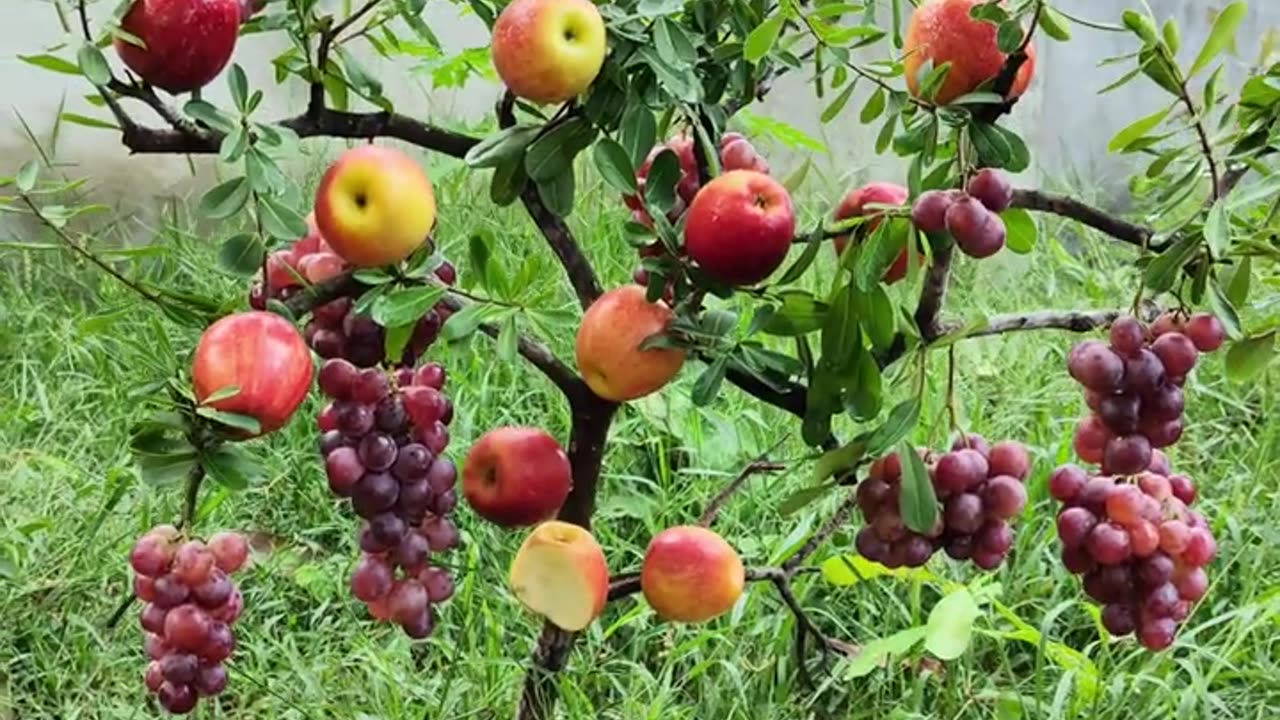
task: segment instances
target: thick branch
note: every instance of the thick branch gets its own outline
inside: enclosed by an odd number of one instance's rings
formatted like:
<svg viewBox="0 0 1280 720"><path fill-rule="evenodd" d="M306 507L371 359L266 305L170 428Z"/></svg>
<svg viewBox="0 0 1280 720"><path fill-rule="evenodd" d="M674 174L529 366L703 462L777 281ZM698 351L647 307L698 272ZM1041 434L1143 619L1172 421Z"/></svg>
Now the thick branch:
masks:
<svg viewBox="0 0 1280 720"><path fill-rule="evenodd" d="M1033 190L1014 189L1013 206L1033 211L1050 213L1069 218L1100 231L1118 240L1140 247L1159 252L1165 245L1152 245L1153 229L1120 218L1068 196Z"/></svg>
<svg viewBox="0 0 1280 720"><path fill-rule="evenodd" d="M1056 329L1074 332L1087 332L1108 327L1118 318L1129 313L1128 309L1110 309L1095 311L1066 310L1062 311L1045 311L1019 315L997 316L981 327L968 329L953 326L947 333L967 338L1002 334L1011 332L1050 329ZM1151 321L1159 314L1161 309L1152 303L1145 303L1141 309L1142 320Z"/></svg>
<svg viewBox="0 0 1280 720"><path fill-rule="evenodd" d="M563 267L581 305L584 309L590 306L602 292L592 266L573 237L572 233L564 221L549 210L542 201L535 186L529 184L521 194L522 201L531 218L536 224Z"/></svg>
<svg viewBox="0 0 1280 720"><path fill-rule="evenodd" d="M1010 112L1019 100L1018 96L1010 96L1011 91L1023 66L1029 59L1028 50L1038 26L1038 21L1044 5L1043 1L1037 1L1030 25L1025 32L1023 40L1019 47L1007 56L993 84L992 91L1006 100L1002 103L979 106L975 113L976 118L988 123L994 123L1000 116Z"/></svg>
<svg viewBox="0 0 1280 720"><path fill-rule="evenodd" d="M926 342L930 342L942 333L939 317L945 299L951 263L954 251L954 244L949 242L935 249L932 264L928 270L914 317L922 337Z"/></svg>

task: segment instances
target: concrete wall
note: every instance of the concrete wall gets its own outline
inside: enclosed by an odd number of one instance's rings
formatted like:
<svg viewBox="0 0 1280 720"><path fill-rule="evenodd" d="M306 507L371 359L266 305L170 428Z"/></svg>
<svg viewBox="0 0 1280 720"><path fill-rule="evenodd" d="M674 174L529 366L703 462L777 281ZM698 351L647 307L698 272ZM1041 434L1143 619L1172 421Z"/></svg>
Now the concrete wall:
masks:
<svg viewBox="0 0 1280 720"><path fill-rule="evenodd" d="M1017 109L1013 121L1025 134L1037 163L1030 173L1057 178L1069 175L1089 178L1099 188L1114 187L1125 172L1124 160L1106 156L1105 145L1112 133L1161 103L1161 92L1141 80L1103 98L1094 93L1124 71L1123 66L1097 67L1100 59L1134 50L1132 35L1073 26L1074 40L1069 43L1039 42L1040 60L1034 87ZM45 72L18 62L16 54L38 53L64 40L76 46L76 35L64 32L48 0L2 0L7 9L0 27L0 96L7 99L12 111L0 117L0 173L9 174L34 154L17 114L45 141L58 108L102 116L106 111L93 108L82 99L91 89L82 79ZM170 192L196 194L209 182L212 165L208 159L196 159L196 178L184 158L130 158L111 132L64 124L58 138L56 153L71 175L92 177L96 199L125 206L153 205L156 197ZM875 127L862 127L856 120L857 95L841 118L823 128L817 120L823 105L800 77L788 77L756 111L777 117L823 139L832 148L829 156L817 158L820 168L837 175L902 177L902 165L895 158L877 158L873 150ZM410 62L388 63L371 58L370 65L377 70L403 112L443 123L456 118L475 118L489 112L497 92L493 84L474 82L461 92L432 92L430 76ZM1183 57L1194 57L1210 25L1210 13L1227 0L1148 0L1159 17L1175 17L1183 29ZM427 4L427 20L450 49L483 46L488 40L482 24L451 3L435 0ZM1240 34L1239 55L1228 60L1230 77L1237 80L1257 58L1261 38L1269 29L1280 27L1280 3L1255 0ZM275 88L268 61L285 46L278 34L244 37L235 59L249 71L253 86ZM1121 8L1138 3L1112 0L1072 0L1059 3L1075 15L1099 22L1118 23ZM304 89L296 82L270 93L264 109L270 117L298 111L304 101ZM770 157L783 168L796 160L793 154L776 153ZM115 0L100 0L92 7L99 16L109 11ZM215 98L226 97L221 80L209 93ZM323 155L329 148L311 143L309 151ZM145 108L137 108L137 117L149 117ZM60 54L70 58L75 52L61 49Z"/></svg>

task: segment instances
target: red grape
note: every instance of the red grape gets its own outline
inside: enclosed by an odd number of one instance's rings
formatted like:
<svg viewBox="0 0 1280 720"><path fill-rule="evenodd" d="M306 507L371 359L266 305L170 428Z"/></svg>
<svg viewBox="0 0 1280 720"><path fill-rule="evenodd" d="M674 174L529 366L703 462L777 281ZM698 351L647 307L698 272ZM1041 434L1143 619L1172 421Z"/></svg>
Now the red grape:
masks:
<svg viewBox="0 0 1280 720"><path fill-rule="evenodd" d="M1130 537L1127 531L1120 525L1108 522L1100 522L1091 531L1085 542L1085 546L1093 557L1102 565L1115 565L1126 561L1131 555Z"/></svg>
<svg viewBox="0 0 1280 720"><path fill-rule="evenodd" d="M1053 498L1061 502L1070 503L1080 494L1088 481L1088 475L1084 470L1074 465L1065 465L1058 468L1051 474L1048 485L1050 494Z"/></svg>
<svg viewBox="0 0 1280 720"><path fill-rule="evenodd" d="M1152 460L1148 468L1150 472L1163 476L1168 477L1171 471L1170 463L1166 454L1159 450L1153 450L1153 455Z"/></svg>
<svg viewBox="0 0 1280 720"><path fill-rule="evenodd" d="M1143 558L1151 555L1158 549L1160 542L1159 532L1154 524L1145 520L1139 520L1128 527L1133 555L1138 558Z"/></svg>
<svg viewBox="0 0 1280 720"><path fill-rule="evenodd" d="M218 695L225 689L228 679L227 671L221 663L217 663L202 666L198 671L193 685L200 695L208 697Z"/></svg>
<svg viewBox="0 0 1280 720"><path fill-rule="evenodd" d="M964 449L971 449L977 451L985 458L989 456L991 448L988 442L982 435L974 433L968 433L957 437L953 442L951 450L956 451Z"/></svg>
<svg viewBox="0 0 1280 720"><path fill-rule="evenodd" d="M160 670L165 680L176 685L189 684L195 680L199 667L199 662L195 655L182 653L169 654L159 661Z"/></svg>
<svg viewBox="0 0 1280 720"><path fill-rule="evenodd" d="M989 472L991 476L1007 475L1019 480L1025 480L1030 473L1031 463L1029 456L1024 446L1019 443L1011 441L1001 441L992 446L988 456Z"/></svg>
<svg viewBox="0 0 1280 720"><path fill-rule="evenodd" d="M414 375L414 384L432 388L442 391L446 383L447 373L444 367L437 363L427 363L419 368Z"/></svg>
<svg viewBox="0 0 1280 720"><path fill-rule="evenodd" d="M1206 313L1197 313L1189 318L1186 324L1185 333L1199 351L1206 353L1213 352L1220 348L1225 341L1226 337L1225 328L1216 316Z"/></svg>
<svg viewBox="0 0 1280 720"><path fill-rule="evenodd" d="M1158 388L1165 381L1165 370L1159 358L1150 350L1144 348L1124 362L1124 382L1130 391L1135 391L1141 394L1146 394Z"/></svg>
<svg viewBox="0 0 1280 720"><path fill-rule="evenodd" d="M1195 502L1197 494L1194 484L1190 479L1183 475L1169 475L1169 481L1173 495L1186 504L1190 504Z"/></svg>
<svg viewBox="0 0 1280 720"><path fill-rule="evenodd" d="M198 653L202 659L210 663L220 663L231 655L235 646L234 636L228 624L221 622L215 621L211 623L208 637L203 647Z"/></svg>
<svg viewBox="0 0 1280 720"><path fill-rule="evenodd" d="M1130 605L1122 602L1105 605L1102 614L1102 621L1107 630L1114 635L1121 636L1134 632L1137 626L1137 621Z"/></svg>
<svg viewBox="0 0 1280 720"><path fill-rule="evenodd" d="M353 390L360 372L351 362L342 358L335 358L324 361L318 373L318 384L321 390L326 396L338 400L351 400L353 396Z"/></svg>
<svg viewBox="0 0 1280 720"><path fill-rule="evenodd" d="M1010 550L1013 542L1013 535L1011 526L1005 520L993 520L986 523L975 536L978 548L985 552L997 554L1002 556Z"/></svg>
<svg viewBox="0 0 1280 720"><path fill-rule="evenodd" d="M988 460L980 453L972 449L962 449L945 454L939 459L935 471L935 481L939 489L949 494L963 492L977 486L987 479L989 470Z"/></svg>
<svg viewBox="0 0 1280 720"><path fill-rule="evenodd" d="M1005 475L999 475L988 480L983 487L982 496L983 505L987 513L997 518L1005 519L1012 518L1020 514L1026 506L1027 498L1027 492L1025 486L1012 477Z"/></svg>
<svg viewBox="0 0 1280 720"><path fill-rule="evenodd" d="M397 459L397 444L390 436L379 433L372 433L362 438L358 447L358 452L361 464L370 472L379 473L390 469Z"/></svg>
<svg viewBox="0 0 1280 720"><path fill-rule="evenodd" d="M213 609L222 605L230 598L233 588L233 583L221 570L215 569L206 581L192 589L192 595L198 604L207 609Z"/></svg>
<svg viewBox="0 0 1280 720"><path fill-rule="evenodd" d="M213 555L217 567L226 573L234 573L243 567L248 559L249 551L249 545L243 536L238 533L230 532L220 532L215 534L209 539L208 548Z"/></svg>
<svg viewBox="0 0 1280 720"><path fill-rule="evenodd" d="M1136 394L1117 394L1107 396L1100 402L1097 415L1111 432L1120 435L1132 433L1137 429L1141 415L1142 405L1141 399Z"/></svg>
<svg viewBox="0 0 1280 720"><path fill-rule="evenodd" d="M941 190L929 190L920 194L913 205L911 213L912 221L918 230L927 233L941 233L946 231L946 214L953 203L953 197L949 192Z"/></svg>
<svg viewBox="0 0 1280 720"><path fill-rule="evenodd" d="M1070 375L1087 388L1103 393L1109 393L1118 389L1125 375L1126 363L1113 351L1101 342L1091 340L1079 344L1072 349L1068 361Z"/></svg>
<svg viewBox="0 0 1280 720"><path fill-rule="evenodd" d="M1155 617L1170 617L1180 599L1178 592L1174 585L1170 583L1166 583L1147 590L1143 600L1143 610L1144 614Z"/></svg>
<svg viewBox="0 0 1280 720"><path fill-rule="evenodd" d="M1137 566L1139 577L1143 586L1149 588L1153 588L1168 582L1172 579L1175 567L1173 560L1163 552L1156 552L1140 561Z"/></svg>
<svg viewBox="0 0 1280 720"><path fill-rule="evenodd" d="M1100 418L1095 415L1090 415L1079 422L1076 428L1073 444L1076 453L1083 461L1091 463L1100 463L1103 459L1106 447L1112 435Z"/></svg>
<svg viewBox="0 0 1280 720"><path fill-rule="evenodd" d="M350 496L358 484L365 474L365 469L360 460L357 449L349 447L340 447L327 455L325 459L327 479L330 489L339 496Z"/></svg>
<svg viewBox="0 0 1280 720"><path fill-rule="evenodd" d="M369 405L357 403L343 403L339 408L339 423L338 428L346 435L354 438L361 437L373 429L375 418L374 409Z"/></svg>
<svg viewBox="0 0 1280 720"><path fill-rule="evenodd" d="M394 576L389 565L383 560L371 555L365 555L353 574L351 580L351 587L354 596L363 601L371 602L387 596L391 592L394 581Z"/></svg>
<svg viewBox="0 0 1280 720"><path fill-rule="evenodd" d="M1194 367L1198 358L1198 351L1194 343L1186 336L1177 332L1170 332L1159 337L1152 343L1151 350L1159 359L1164 367L1166 374L1170 376L1185 377Z"/></svg>
<svg viewBox="0 0 1280 720"><path fill-rule="evenodd" d="M229 624L238 619L243 610L243 597L239 590L233 587L232 593L227 601L222 605L210 611L209 615L211 619L220 622Z"/></svg>
<svg viewBox="0 0 1280 720"><path fill-rule="evenodd" d="M157 606L150 603L144 606L140 614L140 624L143 629L149 632L157 634L163 634L165 618L168 612L166 609Z"/></svg>
<svg viewBox="0 0 1280 720"><path fill-rule="evenodd" d="M197 700L197 694L191 686L183 684L177 685L165 681L160 687L157 693L158 702L169 712L175 714L187 714L195 707Z"/></svg>
<svg viewBox="0 0 1280 720"><path fill-rule="evenodd" d="M141 575L153 577L161 575L168 571L174 556L174 550L169 540L156 535L148 534L139 538L135 543L130 554L130 563L134 570Z"/></svg>
<svg viewBox="0 0 1280 720"><path fill-rule="evenodd" d="M1198 567L1206 565L1212 561L1217 552L1217 546L1213 535L1205 528L1197 527L1191 529L1188 537L1186 546L1182 554L1182 559L1190 565Z"/></svg>
<svg viewBox="0 0 1280 720"><path fill-rule="evenodd" d="M989 168L985 168L978 171L969 181L966 187L967 193L976 199L991 212L1000 213L1009 208L1012 203L1013 193L1012 186L1004 175L997 170Z"/></svg>
<svg viewBox="0 0 1280 720"><path fill-rule="evenodd" d="M189 597L189 588L183 581L172 575L164 575L155 579L153 583L153 603L162 608L172 608L184 602Z"/></svg>
<svg viewBox="0 0 1280 720"><path fill-rule="evenodd" d="M160 687L164 682L164 677L160 665L160 661L153 660L149 663L145 672L144 681L146 686L150 692L154 693L158 691Z"/></svg>
<svg viewBox="0 0 1280 720"><path fill-rule="evenodd" d="M1058 515L1057 526L1059 537L1065 547L1074 548L1082 546L1086 541L1097 524L1097 517L1087 509L1080 507L1072 507L1064 510Z"/></svg>
<svg viewBox="0 0 1280 720"><path fill-rule="evenodd" d="M205 611L194 605L184 604L170 610L165 618L164 635L167 642L177 649L193 652L201 651L208 639L212 622Z"/></svg>
<svg viewBox="0 0 1280 720"><path fill-rule="evenodd" d="M450 549L456 546L460 539L457 528L447 518L433 516L427 518L422 524L422 532L427 539L432 551L439 552Z"/></svg>
<svg viewBox="0 0 1280 720"><path fill-rule="evenodd" d="M422 571L420 578L431 603L440 603L446 601L453 595L455 588L454 583L448 571L442 567L432 566Z"/></svg>
<svg viewBox="0 0 1280 720"><path fill-rule="evenodd" d="M399 490L399 486L394 477L387 473L365 474L354 489L352 499L353 505L357 513L362 517L369 518L390 509L395 505Z"/></svg>
<svg viewBox="0 0 1280 720"><path fill-rule="evenodd" d="M429 602L427 592L420 582L414 579L397 582L391 591L388 604L392 619L403 625L410 624L424 612Z"/></svg>
<svg viewBox="0 0 1280 720"><path fill-rule="evenodd" d="M1124 357L1132 357L1144 346L1146 333L1145 329L1139 321L1128 315L1117 318L1112 325L1109 333L1112 350Z"/></svg>

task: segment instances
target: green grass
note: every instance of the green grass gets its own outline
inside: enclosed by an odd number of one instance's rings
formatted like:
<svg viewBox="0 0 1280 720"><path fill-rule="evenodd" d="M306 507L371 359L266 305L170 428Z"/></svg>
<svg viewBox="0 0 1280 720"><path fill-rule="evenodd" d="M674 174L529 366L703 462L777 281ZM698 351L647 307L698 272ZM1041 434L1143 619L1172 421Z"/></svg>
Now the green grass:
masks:
<svg viewBox="0 0 1280 720"><path fill-rule="evenodd" d="M1077 582L1058 564L1046 475L1069 456L1070 433L1083 404L1062 360L1074 338L1047 331L968 341L956 347L957 397L964 426L993 438L1019 438L1033 450L1032 504L1020 520L1012 558L996 573L985 576L937 557L928 569L948 581L979 582L1006 612L984 603L972 644L962 658L931 669L900 661L850 680L843 665L813 666L816 688L800 682L792 645L793 620L769 584L754 585L734 612L703 627L668 627L635 598L614 604L581 640L561 678L560 717L683 720L766 718L1275 718L1280 711L1280 494L1280 427L1273 376L1242 387L1224 379L1221 356L1206 360L1188 384L1188 432L1171 454L1176 467L1196 478L1221 547L1209 592L1170 651L1152 656L1129 641L1106 640ZM166 322L108 278L50 248L18 252L10 245L0 254L0 638L0 718L120 719L158 716L140 681L145 658L134 614L112 631L103 624L128 588L126 552L136 534L176 516L180 492L141 485L125 452L128 428L145 410L134 388L183 362L197 333ZM398 630L370 622L345 585L357 551L352 514L329 495L315 448L314 397L287 429L255 445L266 475L245 493L207 488L198 529L205 534L228 527L254 532L260 551L239 581L247 599L228 693L196 711L202 718L509 718L539 626L505 590L505 570L522 534L499 531L459 509L465 545L452 555L460 585L429 642L411 643ZM687 398L700 366L692 362L677 385L620 413L607 455L595 529L615 571L634 569L649 537L662 527L690 521L744 463L791 432L778 457L802 458L797 422L727 386L712 407L695 408ZM1106 307L1129 302L1135 277L1123 264L1130 254L1050 221L1034 256L959 263L948 310L955 317L1045 307ZM450 453L458 459L476 436L496 425L529 422L565 437L569 414L553 387L528 366L496 363L487 337L431 350L450 369L449 391L458 408ZM444 164L435 166L444 211L440 239L467 278L467 236L488 229L502 266L528 277L520 301L537 308L573 308L571 293L552 257L519 208L494 210L483 187ZM941 595L937 583L881 578L840 587L808 575L796 584L803 604L830 634L862 644L922 622ZM808 464L799 461L785 474L754 477L716 524L752 565L775 562L828 515L839 498L833 495L789 518L778 513L781 500L807 483ZM216 244L203 242L183 211L174 211L157 227L120 226L104 233L106 243L123 234L153 236L173 252L136 256L129 272L238 303L245 283L214 271ZM590 181L571 223L606 285L625 281L636 260L622 238L623 208ZM945 442L945 353L935 353L918 442ZM851 550L852 526L816 555L815 563ZM572 329L544 337L564 358L572 358ZM34 229L8 239L21 242L51 242Z"/></svg>

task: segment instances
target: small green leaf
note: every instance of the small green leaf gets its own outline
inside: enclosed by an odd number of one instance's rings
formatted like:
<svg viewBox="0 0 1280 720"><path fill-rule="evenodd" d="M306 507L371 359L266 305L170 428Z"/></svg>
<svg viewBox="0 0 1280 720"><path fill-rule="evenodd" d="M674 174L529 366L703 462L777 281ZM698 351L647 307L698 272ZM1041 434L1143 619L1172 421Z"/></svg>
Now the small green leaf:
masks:
<svg viewBox="0 0 1280 720"><path fill-rule="evenodd" d="M1040 8L1041 12L1038 21L1039 26L1048 36L1057 41L1062 42L1069 41L1071 37L1069 21L1058 11L1046 4L1042 4Z"/></svg>
<svg viewBox="0 0 1280 720"><path fill-rule="evenodd" d="M499 313L500 308L492 305L475 303L450 316L449 321L443 325L441 335L448 341L455 341L463 339L471 335L484 323Z"/></svg>
<svg viewBox="0 0 1280 720"><path fill-rule="evenodd" d="M377 323L386 327L397 327L411 325L426 315L445 294L445 289L437 286L420 286L409 288L397 289L382 296L371 309L370 315Z"/></svg>
<svg viewBox="0 0 1280 720"><path fill-rule="evenodd" d="M237 177L222 183L209 190L201 199L199 205L200 213L205 217L216 220L226 219L239 212L245 205L249 197L250 188L246 177Z"/></svg>
<svg viewBox="0 0 1280 720"><path fill-rule="evenodd" d="M607 137L603 137L597 141L594 147L593 156L596 167L605 181L616 190L625 194L634 194L637 190L635 171L625 149L615 141Z"/></svg>
<svg viewBox="0 0 1280 720"><path fill-rule="evenodd" d="M779 292L781 303L763 325L762 331L767 334L781 336L796 336L811 333L821 328L824 324L828 309L827 304L819 302L809 291L795 289Z"/></svg>
<svg viewBox="0 0 1280 720"><path fill-rule="evenodd" d="M1003 53L1007 54L1015 52L1021 45L1025 32L1020 22L1016 19L1012 19L1001 23L998 27L997 36L997 45L999 50Z"/></svg>
<svg viewBox="0 0 1280 720"><path fill-rule="evenodd" d="M48 70L63 74L76 75L84 75L83 71L79 65L59 57L49 54L39 55L17 55L18 59L28 64Z"/></svg>
<svg viewBox="0 0 1280 720"><path fill-rule="evenodd" d="M196 408L195 413L220 425L243 431L251 435L258 435L261 431L261 425L257 419L244 415L219 410L202 404Z"/></svg>
<svg viewBox="0 0 1280 720"><path fill-rule="evenodd" d="M676 154L668 148L664 148L654 159L651 164L645 187L645 198L648 204L652 205L665 212L669 210L674 206L675 198L675 187L683 172Z"/></svg>
<svg viewBox="0 0 1280 720"><path fill-rule="evenodd" d="M24 193L30 192L34 188L39 175L40 167L39 162L35 160L31 160L22 165L15 177L15 182L19 190Z"/></svg>
<svg viewBox="0 0 1280 720"><path fill-rule="evenodd" d="M1125 10L1122 14L1122 23L1147 44L1154 45L1158 42L1156 26L1150 17L1133 10Z"/></svg>
<svg viewBox="0 0 1280 720"><path fill-rule="evenodd" d="M1132 123L1119 131L1110 141L1108 145L1108 150L1113 153L1121 152L1135 141L1146 135L1161 123L1170 112L1171 107L1165 107Z"/></svg>
<svg viewBox="0 0 1280 720"><path fill-rule="evenodd" d="M847 104L856 86L856 83L849 83L827 106L820 115L820 122L824 124L828 123L837 117Z"/></svg>
<svg viewBox="0 0 1280 720"><path fill-rule="evenodd" d="M884 638L878 638L863 645L858 655L846 664L844 674L845 681L866 677L879 667L886 665L891 661L908 654L926 635L926 627L919 626L904 629Z"/></svg>
<svg viewBox="0 0 1280 720"><path fill-rule="evenodd" d="M1252 256L1246 255L1239 259L1226 286L1226 294L1231 303L1237 306L1242 306L1247 303L1250 289L1252 270Z"/></svg>
<svg viewBox="0 0 1280 720"><path fill-rule="evenodd" d="M194 99L187 102L184 106L184 113L190 117L216 130L229 133L239 126L238 122L221 111L211 104L202 100Z"/></svg>
<svg viewBox="0 0 1280 720"><path fill-rule="evenodd" d="M1000 215L1006 227L1007 234L1006 243L1010 250L1019 254L1028 254L1033 250L1037 242L1038 232L1037 225L1033 217L1027 210L1019 208L1010 208Z"/></svg>
<svg viewBox="0 0 1280 720"><path fill-rule="evenodd" d="M625 150L633 168L641 165L656 142L657 132L656 122L652 113L647 107L637 107L628 111L619 130L619 142Z"/></svg>
<svg viewBox="0 0 1280 720"><path fill-rule="evenodd" d="M826 362L837 372L854 367L858 352L862 349L862 335L857 312L855 288L850 280L832 299L829 311L823 325L821 337L822 359Z"/></svg>
<svg viewBox="0 0 1280 720"><path fill-rule="evenodd" d="M252 482L265 474L264 469L241 448L233 445L222 445L212 452L203 457L201 463L210 478L227 489L237 491L247 488Z"/></svg>
<svg viewBox="0 0 1280 720"><path fill-rule="evenodd" d="M1193 77L1207 66L1222 52L1234 43L1235 34L1238 28L1247 15L1248 9L1248 3L1242 0L1230 4L1221 11L1216 18L1213 26L1199 54L1187 73L1187 79Z"/></svg>
<svg viewBox="0 0 1280 720"><path fill-rule="evenodd" d="M1234 306L1224 290L1218 282L1211 282L1209 286L1209 294L1210 304L1223 325L1228 337L1234 340L1240 340L1243 336L1241 322Z"/></svg>
<svg viewBox="0 0 1280 720"><path fill-rule="evenodd" d="M865 124L869 124L882 115L887 105L886 92L878 86L861 109L859 118L861 123Z"/></svg>
<svg viewBox="0 0 1280 720"><path fill-rule="evenodd" d="M1231 227L1230 216L1224 201L1220 198L1212 205L1207 216L1204 227L1204 235L1213 256L1217 258L1225 257L1230 249L1231 245Z"/></svg>
<svg viewBox="0 0 1280 720"><path fill-rule="evenodd" d="M1275 356L1275 331L1261 336L1246 339L1232 344L1226 354L1225 365L1228 376L1234 381L1243 382L1253 378L1269 365Z"/></svg>
<svg viewBox="0 0 1280 720"><path fill-rule="evenodd" d="M197 455L193 449L188 451L174 454L151 456L142 456L137 459L141 479L145 483L154 487L160 487L175 484L186 479L195 468L197 461Z"/></svg>
<svg viewBox="0 0 1280 720"><path fill-rule="evenodd" d="M248 81L246 73L240 65L238 63L233 64L228 74L228 83L235 107L243 113L246 113L248 105Z"/></svg>
<svg viewBox="0 0 1280 720"><path fill-rule="evenodd" d="M905 439L899 445L898 454L902 465L901 498L901 513L904 524L913 531L923 534L930 532L937 520L939 515L937 498L930 477L920 457L910 443Z"/></svg>
<svg viewBox="0 0 1280 720"><path fill-rule="evenodd" d="M480 287L487 289L490 284L489 279L492 255L489 244L492 240L492 235L487 229L483 228L469 237L468 244L471 274L478 280Z"/></svg>
<svg viewBox="0 0 1280 720"><path fill-rule="evenodd" d="M795 260L784 272L777 282L778 285L788 285L799 279L812 264L825 245L825 234L820 226L815 232L811 233L805 244L805 248L800 257Z"/></svg>
<svg viewBox="0 0 1280 720"><path fill-rule="evenodd" d="M500 360L508 363L514 361L517 355L519 334L516 315L512 313L507 315L501 324L497 342L497 355Z"/></svg>
<svg viewBox="0 0 1280 720"><path fill-rule="evenodd" d="M528 177L524 170L524 160L523 155L517 154L500 163L494 170L490 186L490 198L494 204L500 207L505 207L512 204L521 195L528 181Z"/></svg>
<svg viewBox="0 0 1280 720"><path fill-rule="evenodd" d="M883 284L877 283L860 298L859 306L862 325L873 346L879 350L886 350L892 345L896 331L896 314L894 306Z"/></svg>
<svg viewBox="0 0 1280 720"><path fill-rule="evenodd" d="M77 52L77 59L80 69L88 80L96 86L101 87L107 86L111 82L112 76L110 68L101 50L91 43L85 42Z"/></svg>
<svg viewBox="0 0 1280 720"><path fill-rule="evenodd" d="M1180 47L1180 33L1179 28L1176 22L1173 18L1168 18L1162 28L1162 36L1165 44L1172 55L1176 55Z"/></svg>
<svg viewBox="0 0 1280 720"><path fill-rule="evenodd" d="M914 228L909 221L903 218L893 218L886 221L882 221L862 244L853 260L853 274L858 287L864 290L868 290L879 282L907 244L909 238L914 236ZM846 251L842 263L847 267L852 248Z"/></svg>
<svg viewBox="0 0 1280 720"><path fill-rule="evenodd" d="M1167 249L1154 259L1147 267L1144 273L1144 281L1147 286L1158 291L1167 291L1172 287L1178 273L1184 265L1200 248L1200 238L1194 235L1189 234L1177 243Z"/></svg>
<svg viewBox="0 0 1280 720"><path fill-rule="evenodd" d="M540 182L559 177L571 171L575 156L593 142L596 132L591 123L584 118L576 116L557 125L529 144L525 152L525 169L531 179Z"/></svg>
<svg viewBox="0 0 1280 720"><path fill-rule="evenodd" d="M63 121L87 127L102 129L116 130L120 129L119 125L112 121L92 117L76 113L64 112L60 116Z"/></svg>
<svg viewBox="0 0 1280 720"><path fill-rule="evenodd" d="M727 371L729 358L729 354L724 354L714 360L699 376L693 385L691 398L694 405L701 407L708 405L717 397Z"/></svg>
<svg viewBox="0 0 1280 720"><path fill-rule="evenodd" d="M779 514L784 518L794 514L826 495L838 486L833 483L824 483L824 484L803 488L792 493L783 499L778 508Z"/></svg>
<svg viewBox="0 0 1280 720"><path fill-rule="evenodd" d="M961 587L948 594L937 603L931 611L926 626L925 646L926 650L941 660L954 660L962 655L970 644L975 620L980 616L980 610L972 595L967 588Z"/></svg>
<svg viewBox="0 0 1280 720"><path fill-rule="evenodd" d="M511 158L519 157L541 130L541 126L518 124L489 136L470 148L464 158L467 165L474 168L498 167Z"/></svg>
<svg viewBox="0 0 1280 720"><path fill-rule="evenodd" d="M920 406L918 399L912 398L898 404L891 411L883 424L868 434L865 441L866 451L869 456L879 456L904 439L915 427L919 420Z"/></svg>
<svg viewBox="0 0 1280 720"><path fill-rule="evenodd" d="M304 218L296 209L285 204L284 200L268 195L259 195L257 199L257 206L261 223L265 232L273 237L283 240L292 240L305 236L309 230Z"/></svg>
<svg viewBox="0 0 1280 720"><path fill-rule="evenodd" d="M753 29L746 38L743 45L743 58L749 62L756 63L771 51L781 32L785 19L782 13L778 12Z"/></svg>
<svg viewBox="0 0 1280 720"><path fill-rule="evenodd" d="M539 182L536 187L540 198L550 211L560 218L568 217L573 210L575 190L575 177L571 168L560 175L550 179Z"/></svg>

